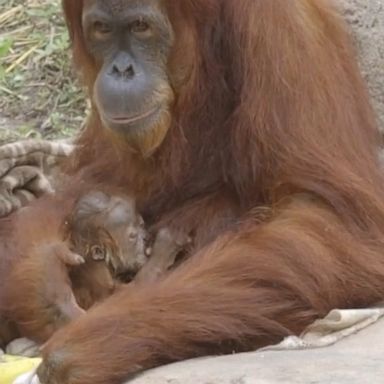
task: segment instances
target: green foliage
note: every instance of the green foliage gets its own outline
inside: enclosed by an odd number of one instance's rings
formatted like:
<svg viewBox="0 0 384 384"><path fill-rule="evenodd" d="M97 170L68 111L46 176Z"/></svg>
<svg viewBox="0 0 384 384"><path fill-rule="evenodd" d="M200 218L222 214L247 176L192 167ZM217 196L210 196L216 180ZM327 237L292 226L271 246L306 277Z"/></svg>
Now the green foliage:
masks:
<svg viewBox="0 0 384 384"><path fill-rule="evenodd" d="M0 37L0 58L4 57L9 53L13 43L13 39L9 37Z"/></svg>

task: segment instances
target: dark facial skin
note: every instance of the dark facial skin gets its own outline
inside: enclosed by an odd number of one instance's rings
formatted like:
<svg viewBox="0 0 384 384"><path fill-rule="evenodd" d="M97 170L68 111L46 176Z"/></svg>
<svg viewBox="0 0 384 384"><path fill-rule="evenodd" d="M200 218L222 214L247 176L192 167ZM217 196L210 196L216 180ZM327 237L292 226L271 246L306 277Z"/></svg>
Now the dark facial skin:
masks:
<svg viewBox="0 0 384 384"><path fill-rule="evenodd" d="M171 87L167 71L167 62L173 42L173 31L165 11L162 7L159 0L109 0L85 0L82 23L87 49L95 61L99 70L93 91L93 97L101 119L105 126L116 132L122 133L131 141L134 147L139 136L147 135L148 131L155 130L162 140L170 124L170 115L169 111L174 98L174 93Z"/></svg>

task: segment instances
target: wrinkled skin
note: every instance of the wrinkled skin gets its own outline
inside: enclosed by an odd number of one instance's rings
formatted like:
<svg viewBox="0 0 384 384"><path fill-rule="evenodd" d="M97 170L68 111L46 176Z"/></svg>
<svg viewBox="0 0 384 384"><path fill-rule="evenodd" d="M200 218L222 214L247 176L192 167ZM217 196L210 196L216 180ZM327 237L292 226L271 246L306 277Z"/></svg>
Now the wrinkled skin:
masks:
<svg viewBox="0 0 384 384"><path fill-rule="evenodd" d="M168 79L167 63L173 39L173 31L166 14L160 5L160 1L149 0L140 2L134 1L105 2L101 1L86 1L84 6L82 27L84 32L87 49L97 63L98 73L93 88L94 100L104 126L125 136L133 149L141 151L148 157L155 147L143 148L141 140L145 136L150 137L156 132L157 140L162 140L169 127L169 111L174 95Z"/></svg>

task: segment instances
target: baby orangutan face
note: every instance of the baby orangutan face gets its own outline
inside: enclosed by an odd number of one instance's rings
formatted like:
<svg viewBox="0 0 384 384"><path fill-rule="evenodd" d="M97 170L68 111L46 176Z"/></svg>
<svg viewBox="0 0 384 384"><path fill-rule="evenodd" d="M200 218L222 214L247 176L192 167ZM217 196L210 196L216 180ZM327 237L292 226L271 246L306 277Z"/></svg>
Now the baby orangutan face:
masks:
<svg viewBox="0 0 384 384"><path fill-rule="evenodd" d="M117 277L124 274L134 276L137 272L147 261L146 251L146 232L143 219L137 214L134 201L129 198L122 198L118 196L110 196L102 192L92 192L79 199L69 223L69 236L74 252L83 256L85 260L84 264L73 269L70 274L73 290L78 303L82 308L87 309L95 302L103 299L111 294L115 290L117 283Z"/></svg>

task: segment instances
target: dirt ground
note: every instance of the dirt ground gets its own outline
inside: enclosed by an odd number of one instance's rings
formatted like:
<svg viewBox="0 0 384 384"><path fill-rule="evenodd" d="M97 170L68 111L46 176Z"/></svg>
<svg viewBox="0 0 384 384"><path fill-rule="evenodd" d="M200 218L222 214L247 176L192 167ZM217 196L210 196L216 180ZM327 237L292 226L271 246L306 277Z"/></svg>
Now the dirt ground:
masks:
<svg viewBox="0 0 384 384"><path fill-rule="evenodd" d="M71 136L81 125L85 114L86 104L81 90L75 79L69 55L69 42L60 6L60 0L0 0L0 143L12 141L22 138L59 138Z"/></svg>

